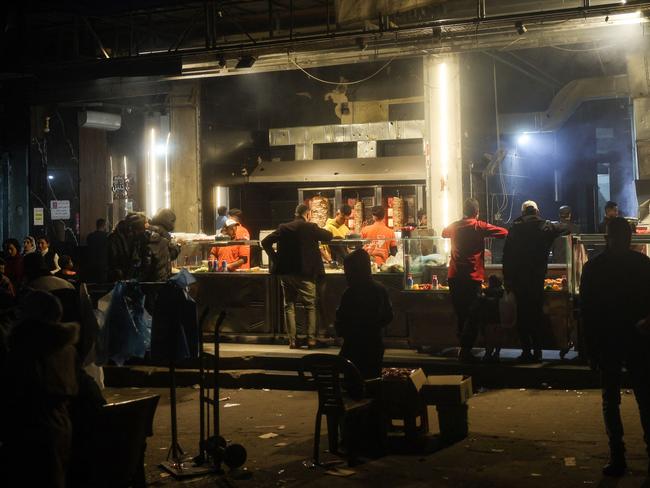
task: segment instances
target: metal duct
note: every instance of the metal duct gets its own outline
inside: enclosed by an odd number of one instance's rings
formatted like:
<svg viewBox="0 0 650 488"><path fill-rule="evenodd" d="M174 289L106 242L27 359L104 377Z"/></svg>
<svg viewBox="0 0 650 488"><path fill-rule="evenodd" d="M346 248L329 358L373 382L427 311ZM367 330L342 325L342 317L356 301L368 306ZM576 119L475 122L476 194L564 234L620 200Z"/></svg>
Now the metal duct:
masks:
<svg viewBox="0 0 650 488"><path fill-rule="evenodd" d="M312 160L314 153L313 148L314 144L357 142L357 152L359 157L371 157L376 155L376 141L386 140L423 139L425 122L421 120L412 120L408 121L400 121L378 122L359 124L345 124L269 129L269 146L286 146L295 145L296 160Z"/></svg>
<svg viewBox="0 0 650 488"><path fill-rule="evenodd" d="M270 161L261 163L251 174L248 182L255 183L304 182L339 182L362 181L405 181L424 180L426 172L425 156L404 156L398 157L362 158L317 160L309 161Z"/></svg>
<svg viewBox="0 0 650 488"><path fill-rule="evenodd" d="M627 74L609 77L580 79L572 81L563 87L554 98L550 105L549 109L543 112L521 113L499 114L499 121L501 133L546 132L552 132L560 129L581 104L587 101L593 100L619 98L627 98L631 95Z"/></svg>

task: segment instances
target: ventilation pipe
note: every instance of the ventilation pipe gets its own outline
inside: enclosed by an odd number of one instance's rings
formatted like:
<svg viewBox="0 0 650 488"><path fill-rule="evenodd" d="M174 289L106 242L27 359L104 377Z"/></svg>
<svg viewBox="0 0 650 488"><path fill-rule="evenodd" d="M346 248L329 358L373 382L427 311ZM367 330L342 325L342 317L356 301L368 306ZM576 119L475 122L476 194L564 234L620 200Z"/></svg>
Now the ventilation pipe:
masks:
<svg viewBox="0 0 650 488"><path fill-rule="evenodd" d="M499 123L501 132L505 134L524 133L555 132L561 128L582 103L594 100L629 98L631 93L627 74L615 76L596 78L587 78L575 80L564 86L557 94L546 111L540 112L499 114Z"/></svg>

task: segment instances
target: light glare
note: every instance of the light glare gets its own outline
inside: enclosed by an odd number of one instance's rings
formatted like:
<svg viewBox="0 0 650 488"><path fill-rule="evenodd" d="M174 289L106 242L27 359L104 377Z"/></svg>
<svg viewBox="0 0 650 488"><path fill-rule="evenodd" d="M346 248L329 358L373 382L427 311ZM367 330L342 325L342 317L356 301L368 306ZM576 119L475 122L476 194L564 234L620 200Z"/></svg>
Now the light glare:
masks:
<svg viewBox="0 0 650 488"><path fill-rule="evenodd" d="M524 133L520 135L518 139L518 144L521 145L526 145L530 142L530 138L529 134L525 133Z"/></svg>
<svg viewBox="0 0 650 488"><path fill-rule="evenodd" d="M438 81L439 89L438 112L439 133L440 165L443 206L443 226L446 227L449 223L449 197L448 180L449 134L448 119L450 115L448 107L448 72L446 63L441 63L438 68Z"/></svg>

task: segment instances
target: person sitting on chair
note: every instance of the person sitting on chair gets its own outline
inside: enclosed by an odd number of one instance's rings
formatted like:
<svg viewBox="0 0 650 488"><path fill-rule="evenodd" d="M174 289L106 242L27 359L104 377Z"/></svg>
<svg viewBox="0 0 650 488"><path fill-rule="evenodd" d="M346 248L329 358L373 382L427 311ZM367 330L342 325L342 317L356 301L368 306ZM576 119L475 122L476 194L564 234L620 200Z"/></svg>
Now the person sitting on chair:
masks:
<svg viewBox="0 0 650 488"><path fill-rule="evenodd" d="M372 278L369 253L362 249L357 249L346 257L344 261L344 270L348 286L343 295L336 313L335 327L338 335L343 338L343 345L339 354L350 360L359 370L364 379L381 377L384 348L381 330L391 322L393 318L392 306L386 288Z"/></svg>

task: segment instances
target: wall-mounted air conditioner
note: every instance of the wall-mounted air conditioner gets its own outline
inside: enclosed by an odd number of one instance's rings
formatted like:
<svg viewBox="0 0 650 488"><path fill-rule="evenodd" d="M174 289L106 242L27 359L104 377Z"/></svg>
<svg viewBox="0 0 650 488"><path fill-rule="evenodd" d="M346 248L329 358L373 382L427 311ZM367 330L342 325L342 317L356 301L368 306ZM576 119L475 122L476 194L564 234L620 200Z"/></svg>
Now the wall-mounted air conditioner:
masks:
<svg viewBox="0 0 650 488"><path fill-rule="evenodd" d="M79 127L98 129L110 131L114 131L120 129L121 125L121 115L112 113L92 111L83 111L78 114Z"/></svg>

